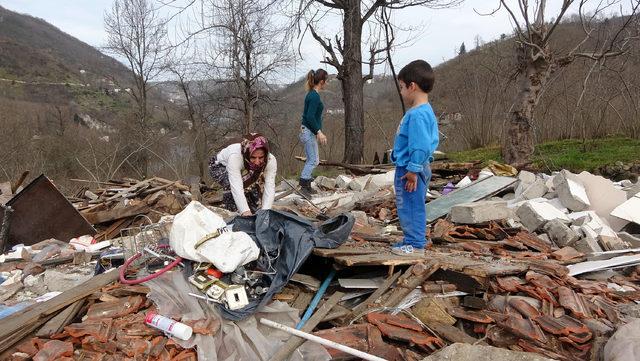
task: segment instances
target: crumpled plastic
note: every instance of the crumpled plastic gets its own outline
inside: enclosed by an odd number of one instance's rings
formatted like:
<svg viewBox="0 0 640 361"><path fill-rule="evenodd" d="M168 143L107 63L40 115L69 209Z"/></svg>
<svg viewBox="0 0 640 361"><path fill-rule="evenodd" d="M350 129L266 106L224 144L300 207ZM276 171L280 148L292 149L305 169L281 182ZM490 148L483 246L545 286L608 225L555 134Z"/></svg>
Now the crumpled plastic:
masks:
<svg viewBox="0 0 640 361"><path fill-rule="evenodd" d="M258 269L272 271L262 276L261 282L268 286L268 291L256 300L251 300L247 306L237 310L229 310L223 305L218 306L222 317L231 320L237 320L242 319L256 312L270 301L274 295L282 289L305 261L311 254L314 248L336 248L347 240L355 222L355 218L349 213L337 216L322 223L316 227L313 223L291 214L272 210L259 210L254 217L235 217L232 230L245 232L251 236L261 250L261 256L256 263Z"/></svg>
<svg viewBox="0 0 640 361"><path fill-rule="evenodd" d="M144 283L152 290L147 296L156 305L159 314L178 320L197 320L207 317L221 320L221 327L215 336L196 334L189 340L185 341L173 338L176 343L185 348L196 347L198 360L211 361L237 361L246 360L267 361L290 336L285 332L259 324L258 319L264 318L293 327L299 321L298 310L290 307L285 303L276 301L262 307L258 313L241 321L230 321L221 319L218 312L213 304L208 304L188 294L198 292L185 278L180 272L170 271L157 278ZM331 359L329 354L323 346L307 341L292 354L291 361L325 361Z"/></svg>

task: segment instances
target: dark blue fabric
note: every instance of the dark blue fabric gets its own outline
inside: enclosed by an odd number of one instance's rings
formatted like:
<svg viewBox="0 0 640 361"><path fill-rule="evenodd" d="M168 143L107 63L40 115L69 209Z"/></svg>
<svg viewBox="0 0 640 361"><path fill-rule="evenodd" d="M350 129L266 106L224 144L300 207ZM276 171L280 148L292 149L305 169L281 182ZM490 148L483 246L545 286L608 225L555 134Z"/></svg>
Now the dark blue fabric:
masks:
<svg viewBox="0 0 640 361"><path fill-rule="evenodd" d="M275 269L275 274L265 274L261 281L270 288L259 300L252 301L244 308L237 310L230 310L220 304L218 308L225 319L234 320L243 319L256 312L264 305L271 301L272 297L282 289L310 255L315 247L322 248L336 248L347 240L351 232L355 219L350 213L337 216L324 222L316 227L313 223L291 214L272 210L258 210L255 216L243 217L236 217L233 221L233 231L242 231L248 233L260 248L261 254L254 268L265 271L270 268L267 262L272 262L271 266Z"/></svg>
<svg viewBox="0 0 640 361"><path fill-rule="evenodd" d="M418 173L417 189L412 192L405 191L406 179L400 179L407 173L407 169L403 167L397 167L395 172L394 185L396 197L397 212L402 230L404 234L402 245L410 245L416 248L425 248L426 244L426 194L431 176L430 168L427 164L423 172Z"/></svg>

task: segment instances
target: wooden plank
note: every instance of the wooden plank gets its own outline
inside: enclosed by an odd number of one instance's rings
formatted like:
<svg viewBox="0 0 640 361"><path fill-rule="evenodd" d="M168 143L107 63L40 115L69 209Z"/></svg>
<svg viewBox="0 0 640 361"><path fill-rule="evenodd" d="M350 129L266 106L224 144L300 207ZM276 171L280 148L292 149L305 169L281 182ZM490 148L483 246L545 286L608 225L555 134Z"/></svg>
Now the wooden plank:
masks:
<svg viewBox="0 0 640 361"><path fill-rule="evenodd" d="M304 332L310 333L326 316L329 312L340 300L345 295L341 292L335 292L310 318L301 329ZM292 336L285 344L280 347L277 351L270 359L270 361L283 361L287 359L291 353L306 341L300 337Z"/></svg>
<svg viewBox="0 0 640 361"><path fill-rule="evenodd" d="M36 336L39 337L43 337L47 338L56 333L61 332L64 327L71 323L71 322L80 310L84 304L84 299L81 299L68 306L62 311L56 315L52 318L37 331Z"/></svg>
<svg viewBox="0 0 640 361"><path fill-rule="evenodd" d="M377 249L368 249L356 247L341 246L335 249L323 248L314 248L313 254L318 256L332 258L337 256L358 255L379 254L381 250Z"/></svg>
<svg viewBox="0 0 640 361"><path fill-rule="evenodd" d="M301 292L296 299L293 304L292 307L297 309L299 310L299 314L302 314L306 309L310 303L314 295L312 293L308 292Z"/></svg>
<svg viewBox="0 0 640 361"><path fill-rule="evenodd" d="M395 307L412 291L422 284L434 273L441 267L436 261L431 260L424 264L417 264L409 268L398 281L397 285L390 293L389 297L384 302L384 307Z"/></svg>
<svg viewBox="0 0 640 361"><path fill-rule="evenodd" d="M407 256L395 255L391 253L387 253L381 254L378 252L374 254L369 254L346 256L337 256L333 259L340 264L349 267L353 266L376 265L396 266L403 265L410 265L418 263L425 260L425 256Z"/></svg>
<svg viewBox="0 0 640 361"><path fill-rule="evenodd" d="M464 203L473 202L489 197L506 188L514 184L517 180L516 178L495 176L490 176L476 181L465 187L454 191L446 195L432 201L427 204L427 223L431 223L440 218L448 214L453 206Z"/></svg>
<svg viewBox="0 0 640 361"><path fill-rule="evenodd" d="M104 223L124 218L135 216L140 214L144 214L149 212L149 207L145 204L140 204L133 206L109 210L105 211L101 211L88 213L89 212L83 212L82 214L89 223L93 224L97 224Z"/></svg>
<svg viewBox="0 0 640 361"><path fill-rule="evenodd" d="M2 320L2 327L0 327L0 352L4 351L20 340L16 335L20 333L23 337L44 323L57 312L63 308L94 293L103 287L117 280L119 276L118 270L116 269L95 276L78 286L66 291L59 295L47 301L35 304L21 311L8 316ZM23 331L28 329L31 330L26 333Z"/></svg>
<svg viewBox="0 0 640 361"><path fill-rule="evenodd" d="M353 308L350 317L350 321L359 316L359 314L372 305L392 286L401 275L402 273L399 271L387 278L382 285L363 302L359 304Z"/></svg>

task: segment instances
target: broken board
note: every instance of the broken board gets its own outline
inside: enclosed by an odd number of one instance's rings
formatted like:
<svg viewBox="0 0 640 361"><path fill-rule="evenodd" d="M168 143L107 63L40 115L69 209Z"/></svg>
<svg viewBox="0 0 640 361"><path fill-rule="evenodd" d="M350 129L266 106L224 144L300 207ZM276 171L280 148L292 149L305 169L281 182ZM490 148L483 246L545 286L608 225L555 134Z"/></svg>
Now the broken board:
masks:
<svg viewBox="0 0 640 361"><path fill-rule="evenodd" d="M427 205L427 223L431 223L438 219L448 214L453 206L465 203L474 202L489 197L514 184L517 180L517 178L496 176L490 176L476 181L465 187L454 191L448 194L430 202Z"/></svg>

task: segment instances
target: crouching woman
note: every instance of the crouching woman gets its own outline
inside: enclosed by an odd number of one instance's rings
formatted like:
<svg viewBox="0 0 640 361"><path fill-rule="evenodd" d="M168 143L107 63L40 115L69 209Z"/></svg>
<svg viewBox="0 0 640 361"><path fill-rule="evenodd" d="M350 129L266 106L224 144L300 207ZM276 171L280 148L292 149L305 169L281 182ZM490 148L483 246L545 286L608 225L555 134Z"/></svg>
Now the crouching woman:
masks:
<svg viewBox="0 0 640 361"><path fill-rule="evenodd" d="M247 135L240 141L227 146L212 157L209 163L210 176L223 188L223 203L225 208L231 211L236 211L243 216L253 215L258 209L270 209L273 204L275 193L275 179L277 171L277 162L275 157L270 153L267 139L259 133L252 133Z"/></svg>

